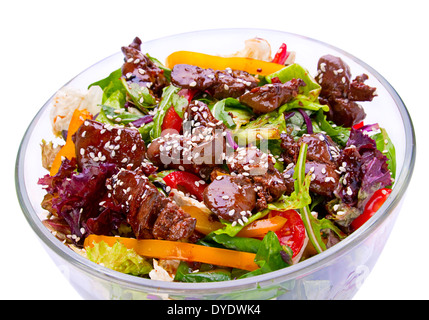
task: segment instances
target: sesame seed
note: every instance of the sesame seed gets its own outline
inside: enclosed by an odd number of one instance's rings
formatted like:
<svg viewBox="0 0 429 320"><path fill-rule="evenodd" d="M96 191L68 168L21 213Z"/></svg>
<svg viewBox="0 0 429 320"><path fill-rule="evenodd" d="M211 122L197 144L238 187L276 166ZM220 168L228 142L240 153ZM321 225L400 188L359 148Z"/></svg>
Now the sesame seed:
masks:
<svg viewBox="0 0 429 320"><path fill-rule="evenodd" d="M196 81L192 81L189 85L191 87L195 87L197 85Z"/></svg>
<svg viewBox="0 0 429 320"><path fill-rule="evenodd" d="M232 216L235 214L235 209L230 210L228 213L231 217Z"/></svg>
<svg viewBox="0 0 429 320"><path fill-rule="evenodd" d="M224 195L223 197L222 195L222 199L227 200L229 199L229 196L228 195Z"/></svg>

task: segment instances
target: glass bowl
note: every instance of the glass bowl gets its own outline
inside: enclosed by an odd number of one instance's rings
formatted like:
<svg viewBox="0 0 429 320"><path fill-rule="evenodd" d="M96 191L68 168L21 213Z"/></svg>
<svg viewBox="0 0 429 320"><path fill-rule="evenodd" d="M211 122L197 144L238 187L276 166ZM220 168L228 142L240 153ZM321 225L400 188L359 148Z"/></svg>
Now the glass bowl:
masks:
<svg viewBox="0 0 429 320"><path fill-rule="evenodd" d="M353 297L375 264L388 238L399 211L413 171L415 159L415 139L413 126L406 107L392 86L375 70L347 52L322 42L302 36L279 31L255 29L219 29L179 34L143 43L142 51L163 61L170 52L181 50L187 50L215 54L229 54L242 49L247 38L260 37L268 40L274 52L284 42L297 53L296 62L304 66L315 76L318 57L327 54L339 56L350 66L353 76L365 73L370 77L366 84L377 87L378 97L371 103L362 103L367 114L366 123L379 122L388 132L396 148L397 164L397 176L391 195L376 214L360 228L344 240L318 255L284 269L247 279L210 283L176 283L144 279L114 271L92 262L62 244L42 223L45 213L40 205L45 191L36 183L46 172L41 165L40 146L42 139L55 141L51 128L49 117L52 97L43 106L32 121L23 138L16 160L16 190L23 213L48 253L82 297L88 299L282 299L349 299ZM86 69L64 86L85 90L89 84L104 77L123 64L123 55L119 52ZM130 43L133 39L124 39L123 45Z"/></svg>

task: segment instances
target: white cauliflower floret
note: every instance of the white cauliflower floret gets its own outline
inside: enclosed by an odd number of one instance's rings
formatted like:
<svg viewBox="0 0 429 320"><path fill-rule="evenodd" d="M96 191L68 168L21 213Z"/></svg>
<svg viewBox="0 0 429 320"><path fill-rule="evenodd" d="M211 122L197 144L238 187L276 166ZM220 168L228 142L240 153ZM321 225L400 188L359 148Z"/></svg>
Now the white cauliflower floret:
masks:
<svg viewBox="0 0 429 320"><path fill-rule="evenodd" d="M261 60L266 61L272 61L271 52L271 46L266 40L261 38L255 37L256 38L249 39L245 41L245 48L235 53L228 56L229 57L243 57Z"/></svg>
<svg viewBox="0 0 429 320"><path fill-rule="evenodd" d="M60 136L63 130L67 130L72 116L75 109L87 109L91 114L95 115L100 112L103 93L102 89L98 86L93 86L85 93L75 89L66 87L58 91L53 100L53 104L50 115L53 132L56 136Z"/></svg>

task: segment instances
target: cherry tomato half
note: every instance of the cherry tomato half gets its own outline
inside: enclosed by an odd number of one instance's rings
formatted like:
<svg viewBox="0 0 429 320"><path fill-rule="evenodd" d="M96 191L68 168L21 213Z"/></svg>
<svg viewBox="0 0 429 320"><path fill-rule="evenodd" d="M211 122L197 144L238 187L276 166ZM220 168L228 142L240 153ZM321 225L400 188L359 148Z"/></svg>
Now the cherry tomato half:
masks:
<svg viewBox="0 0 429 320"><path fill-rule="evenodd" d="M376 191L367 203L364 210L362 214L352 221L351 226L352 230L354 231L364 224L367 220L371 218L378 210L388 197L392 191L391 189L384 188Z"/></svg>
<svg viewBox="0 0 429 320"><path fill-rule="evenodd" d="M272 211L269 213L269 217L276 216L280 216L286 218L287 220L283 227L275 232L279 239L281 245L287 245L292 249L293 253L293 258L300 252L305 242L306 234L305 227L301 217L297 211L293 210L289 210L287 211Z"/></svg>

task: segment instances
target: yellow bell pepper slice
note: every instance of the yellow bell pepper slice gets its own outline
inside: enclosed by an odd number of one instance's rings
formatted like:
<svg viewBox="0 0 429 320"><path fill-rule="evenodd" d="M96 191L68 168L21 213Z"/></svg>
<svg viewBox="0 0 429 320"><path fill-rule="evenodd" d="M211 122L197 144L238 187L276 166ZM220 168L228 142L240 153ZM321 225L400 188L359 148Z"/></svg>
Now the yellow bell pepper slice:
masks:
<svg viewBox="0 0 429 320"><path fill-rule="evenodd" d="M242 57L224 57L189 51L175 51L166 58L166 66L171 69L177 64L185 64L194 65L203 68L211 68L215 70L224 70L228 68L245 71L251 74L266 76L282 69L285 67L284 65L255 59Z"/></svg>
<svg viewBox="0 0 429 320"><path fill-rule="evenodd" d="M283 227L287 220L286 218L279 216L276 216L265 219L255 220L248 225L243 228L237 235L237 237L243 237L262 238L270 231L274 231L274 232L279 230Z"/></svg>
<svg viewBox="0 0 429 320"><path fill-rule="evenodd" d="M163 240L149 239L138 239L119 237L96 235L92 234L85 239L84 248L93 247L94 243L103 241L111 247L118 241L130 249L134 249L136 253L142 256L160 259L178 259L178 260L199 262L251 271L258 269L259 267L254 261L256 255L251 253L212 247L208 247L189 243Z"/></svg>
<svg viewBox="0 0 429 320"><path fill-rule="evenodd" d="M221 222L217 221L211 221L208 213L203 211L199 208L192 206L184 205L186 206L181 206L181 209L187 213L192 217L196 219L196 223L195 230L196 230L201 233L206 235L216 230L224 227L224 226Z"/></svg>
<svg viewBox="0 0 429 320"><path fill-rule="evenodd" d="M75 133L84 122L85 120L92 119L93 115L85 109L75 109L70 122L68 129L67 137L65 145L63 146L57 154L51 166L50 175L53 176L57 173L60 167L62 162L62 158L64 157L70 160L76 157L75 145L72 139L73 134Z"/></svg>

